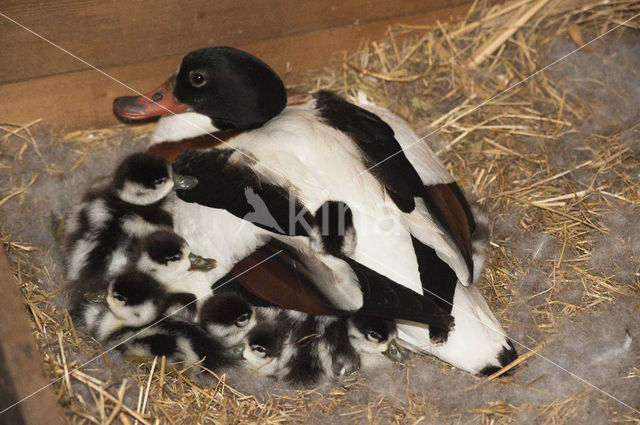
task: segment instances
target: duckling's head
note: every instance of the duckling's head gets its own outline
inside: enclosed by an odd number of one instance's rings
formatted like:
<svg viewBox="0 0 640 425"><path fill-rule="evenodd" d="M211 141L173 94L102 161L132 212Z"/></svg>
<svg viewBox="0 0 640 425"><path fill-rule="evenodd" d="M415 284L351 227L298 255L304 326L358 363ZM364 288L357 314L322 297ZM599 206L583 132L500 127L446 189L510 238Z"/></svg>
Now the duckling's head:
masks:
<svg viewBox="0 0 640 425"><path fill-rule="evenodd" d="M397 335L397 327L394 321L364 316L351 316L348 320L348 333L350 342L353 347L359 354L372 355L384 355L395 361L400 361L403 357L403 351L395 344L395 339Z"/></svg>
<svg viewBox="0 0 640 425"><path fill-rule="evenodd" d="M193 177L179 175L173 172L169 163L163 158L143 153L135 153L124 159L118 167L113 178L112 187L117 197L126 202L137 205L150 205L163 199L174 187L178 189L188 189L194 187L198 181Z"/></svg>
<svg viewBox="0 0 640 425"><path fill-rule="evenodd" d="M139 327L150 323L159 317L163 312L163 308L162 304L166 297L166 292L163 286L151 276L145 273L134 270L124 272L119 275L109 284L108 293L106 297L106 303L113 314L126 326Z"/></svg>
<svg viewBox="0 0 640 425"><path fill-rule="evenodd" d="M156 279L166 285L170 285L176 281L186 277L191 270L209 270L216 266L215 260L204 258L192 253L188 244L184 239L173 231L165 230L158 230L144 237L138 244L135 263L137 269L151 275Z"/></svg>
<svg viewBox="0 0 640 425"><path fill-rule="evenodd" d="M280 113L287 103L286 91L283 82L275 72L261 60L246 52L229 47L218 46L205 48L194 51L185 56L177 73L161 86L144 96L124 96L114 100L114 113L119 117L132 120L138 120L164 114L182 112L190 109L211 118L213 126L218 129L249 129L259 127Z"/></svg>
<svg viewBox="0 0 640 425"><path fill-rule="evenodd" d="M201 327L208 331L211 336L226 347L234 346L240 343L251 329L255 326L256 322L255 312L253 306L246 301L243 297L236 293L232 292L217 292L212 297L208 298L200 308L199 315L199 323Z"/></svg>
<svg viewBox="0 0 640 425"><path fill-rule="evenodd" d="M268 376L273 376L278 374L279 370L282 366L278 360L283 354L286 333L276 327L266 323L260 323L247 334L244 340L244 346L243 357L248 367L257 370L262 374Z"/></svg>

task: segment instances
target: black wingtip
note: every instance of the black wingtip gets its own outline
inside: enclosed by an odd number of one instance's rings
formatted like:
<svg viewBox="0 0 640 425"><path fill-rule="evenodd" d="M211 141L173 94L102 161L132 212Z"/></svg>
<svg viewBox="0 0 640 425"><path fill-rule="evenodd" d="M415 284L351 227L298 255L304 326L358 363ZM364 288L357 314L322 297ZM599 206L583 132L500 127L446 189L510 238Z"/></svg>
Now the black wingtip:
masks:
<svg viewBox="0 0 640 425"><path fill-rule="evenodd" d="M485 367L478 372L478 375L484 376L488 376L493 374L512 362L518 358L518 353L511 341L507 339L508 347L503 347L503 348L498 357L499 367L494 365L488 366ZM508 376L513 373L514 369L510 369L510 370L506 372L501 376Z"/></svg>

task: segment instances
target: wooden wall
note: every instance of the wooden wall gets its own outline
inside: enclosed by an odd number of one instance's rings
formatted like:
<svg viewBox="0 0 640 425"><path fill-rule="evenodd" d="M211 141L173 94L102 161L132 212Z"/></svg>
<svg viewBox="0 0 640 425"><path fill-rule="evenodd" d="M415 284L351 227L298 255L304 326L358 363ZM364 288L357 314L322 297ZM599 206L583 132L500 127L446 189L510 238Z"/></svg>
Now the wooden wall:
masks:
<svg viewBox="0 0 640 425"><path fill-rule="evenodd" d="M286 76L286 83L293 83L307 70L321 68L336 51L356 48L362 38L375 39L382 37L388 25L395 23L425 24L463 14L472 0L277 0L253 0L179 1L65 0L44 2L33 0L5 0L0 3L0 12L137 90L148 91L166 79L177 67L183 55L193 49L213 45L231 45L258 55L282 75L288 67L293 71ZM46 123L65 130L111 125L117 122L111 112L111 102L115 96L133 94L127 88L101 74L4 17L0 16L0 100L0 121L21 124L40 118Z"/></svg>

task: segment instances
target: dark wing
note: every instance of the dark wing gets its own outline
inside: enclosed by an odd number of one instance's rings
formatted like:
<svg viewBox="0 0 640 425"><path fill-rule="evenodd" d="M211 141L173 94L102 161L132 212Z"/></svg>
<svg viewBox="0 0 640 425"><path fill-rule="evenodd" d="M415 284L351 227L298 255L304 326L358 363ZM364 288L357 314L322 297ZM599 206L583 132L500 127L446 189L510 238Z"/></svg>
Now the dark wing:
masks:
<svg viewBox="0 0 640 425"><path fill-rule="evenodd" d="M314 95L317 109L327 124L349 136L357 145L365 159L365 167L372 167L371 172L382 184L396 205L404 212L411 212L415 207L414 197L420 196L423 185L420 177L405 155L390 126L376 115L366 110L348 102L329 91L320 91Z"/></svg>
<svg viewBox="0 0 640 425"><path fill-rule="evenodd" d="M429 297L417 293L397 283L367 267L351 259L345 259L353 269L360 283L363 294L363 306L356 314L366 316L371 316L386 319L399 319L422 323L439 329L448 331L453 323L453 318L449 313L450 309L447 311L443 309Z"/></svg>
<svg viewBox="0 0 640 425"><path fill-rule="evenodd" d="M216 149L201 151L182 151L173 162L174 171L181 174L196 177L199 183L192 189L175 191L179 198L186 202L193 202L213 208L223 209L262 228L279 234L295 236L302 235L307 237L313 215L296 199L291 203L289 193L285 188L269 182L262 176L255 173L250 166L242 161L230 162L231 156L236 153L233 149Z"/></svg>
<svg viewBox="0 0 640 425"><path fill-rule="evenodd" d="M232 271L236 284L252 296L265 301L269 304L313 314L333 315L358 314L388 319L400 319L423 323L442 329L448 330L453 322L453 318L430 298L417 293L399 284L355 261L347 258L343 259L354 274L362 293L363 300L361 306L348 310L331 301L335 296L327 292L332 285L333 276L330 270L323 270L316 264L318 260L279 241L273 240L237 264Z"/></svg>
<svg viewBox="0 0 640 425"><path fill-rule="evenodd" d="M381 184L401 211L409 214L415 207L415 197L422 198L430 214L442 227L455 243L469 268L471 276L473 275L470 236L473 231L474 223L467 202L456 183L425 186L415 169L404 153L402 147L396 139L393 129L375 114L350 103L328 91L322 91L315 94L316 106L321 116L327 124L348 135L357 145L364 157L365 165Z"/></svg>

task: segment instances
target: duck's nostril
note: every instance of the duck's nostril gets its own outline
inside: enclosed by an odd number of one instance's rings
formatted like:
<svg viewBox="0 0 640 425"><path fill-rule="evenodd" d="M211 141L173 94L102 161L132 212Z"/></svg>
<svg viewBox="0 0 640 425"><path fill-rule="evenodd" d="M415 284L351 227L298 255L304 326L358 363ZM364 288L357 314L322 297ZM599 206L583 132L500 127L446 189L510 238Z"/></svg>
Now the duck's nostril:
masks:
<svg viewBox="0 0 640 425"><path fill-rule="evenodd" d="M151 99L153 102L157 102L161 101L164 97L164 93L160 92L155 92L151 98Z"/></svg>

